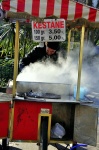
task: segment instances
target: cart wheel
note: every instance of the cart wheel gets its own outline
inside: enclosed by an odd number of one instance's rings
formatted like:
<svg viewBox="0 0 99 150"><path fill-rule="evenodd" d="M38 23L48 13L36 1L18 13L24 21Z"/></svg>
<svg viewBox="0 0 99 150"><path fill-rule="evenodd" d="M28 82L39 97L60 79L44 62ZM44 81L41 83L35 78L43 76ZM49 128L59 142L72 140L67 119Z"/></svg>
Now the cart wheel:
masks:
<svg viewBox="0 0 99 150"><path fill-rule="evenodd" d="M48 118L46 117L42 117L41 130L41 138L40 143L39 150L47 150L48 144Z"/></svg>

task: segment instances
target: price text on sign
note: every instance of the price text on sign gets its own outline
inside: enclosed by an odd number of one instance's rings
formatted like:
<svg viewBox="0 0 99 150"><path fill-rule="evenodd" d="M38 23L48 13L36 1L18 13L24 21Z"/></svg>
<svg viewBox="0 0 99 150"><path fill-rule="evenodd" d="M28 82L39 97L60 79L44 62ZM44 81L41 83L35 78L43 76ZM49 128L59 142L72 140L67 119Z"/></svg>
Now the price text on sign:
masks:
<svg viewBox="0 0 99 150"><path fill-rule="evenodd" d="M45 22L32 22L32 28L33 40L37 42L52 41L65 41L66 37L65 21L64 19L56 19L58 20L52 19L47 19L45 20L43 21Z"/></svg>

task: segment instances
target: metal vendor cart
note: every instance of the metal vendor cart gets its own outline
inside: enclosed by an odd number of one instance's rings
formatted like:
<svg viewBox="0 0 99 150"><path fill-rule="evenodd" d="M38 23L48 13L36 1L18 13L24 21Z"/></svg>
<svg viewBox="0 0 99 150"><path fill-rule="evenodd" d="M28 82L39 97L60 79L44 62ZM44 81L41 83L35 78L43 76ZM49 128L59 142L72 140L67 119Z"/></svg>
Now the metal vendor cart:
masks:
<svg viewBox="0 0 99 150"><path fill-rule="evenodd" d="M97 140L97 134L98 112L98 106L94 100L91 104L89 99L83 102L79 99L80 91L81 72L82 66L83 53L84 37L86 24L87 25L94 27L98 26L98 24L94 24L99 21L99 12L97 9L91 8L87 6L80 3L69 0L66 1L62 0L49 1L33 0L26 1L22 0L3 0L1 4L1 18L9 18L9 21L15 21L16 23L15 49L14 66L13 89L12 99L8 94L0 99L0 138L3 140L2 145L3 149L6 149L7 143L7 137L12 141L19 141L23 142L26 141L30 142L34 142L38 144L39 149L46 150L48 149L48 145L50 144L57 147L57 149L63 149L63 146L58 143L65 143L68 150L68 145L72 143L74 145L70 148L71 150L79 146L88 146L85 144L96 146ZM43 22L44 19L48 19L48 18L57 20L58 19L65 19L68 23L65 25L70 25L70 28L79 25L82 27L81 32L81 36L79 56L78 72L77 89L76 99L71 99L70 91L71 85L67 84L59 83L38 83L22 81L18 82L16 80L18 73L19 44L19 29L21 23L31 23L32 21L39 22ZM61 99L56 97L51 99L47 97L45 98L31 98L24 95L23 97L19 96L16 96L16 92L22 92L26 93L28 89L35 90L35 85L36 88L40 86L46 93L50 92L51 93L57 94L61 96ZM57 122L65 128L65 134L61 137L55 137L51 136L52 126L53 128ZM68 38L68 52L70 48L70 43L71 29ZM6 96L10 97L6 100ZM78 143L85 143L83 144L76 144ZM24 90L24 84L26 88ZM29 87L27 86L29 83Z"/></svg>

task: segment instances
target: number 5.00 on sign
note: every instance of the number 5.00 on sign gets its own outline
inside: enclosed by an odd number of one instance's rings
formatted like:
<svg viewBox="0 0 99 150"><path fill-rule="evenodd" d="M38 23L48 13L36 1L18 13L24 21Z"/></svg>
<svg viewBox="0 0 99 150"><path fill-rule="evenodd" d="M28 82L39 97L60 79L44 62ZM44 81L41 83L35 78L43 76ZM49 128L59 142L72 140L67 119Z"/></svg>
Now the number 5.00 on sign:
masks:
<svg viewBox="0 0 99 150"><path fill-rule="evenodd" d="M33 40L37 42L52 41L65 41L66 37L65 21L64 19L56 19L58 20L52 19L45 19L44 22L32 22L32 28Z"/></svg>

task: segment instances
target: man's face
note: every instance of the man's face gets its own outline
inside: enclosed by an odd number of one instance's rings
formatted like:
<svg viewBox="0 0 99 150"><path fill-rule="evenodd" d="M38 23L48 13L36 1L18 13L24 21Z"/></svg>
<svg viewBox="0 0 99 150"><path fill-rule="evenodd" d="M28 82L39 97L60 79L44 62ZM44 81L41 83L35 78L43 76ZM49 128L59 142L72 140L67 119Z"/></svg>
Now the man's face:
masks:
<svg viewBox="0 0 99 150"><path fill-rule="evenodd" d="M46 52L49 56L54 54L56 51L57 50L52 49L48 47L47 46Z"/></svg>

